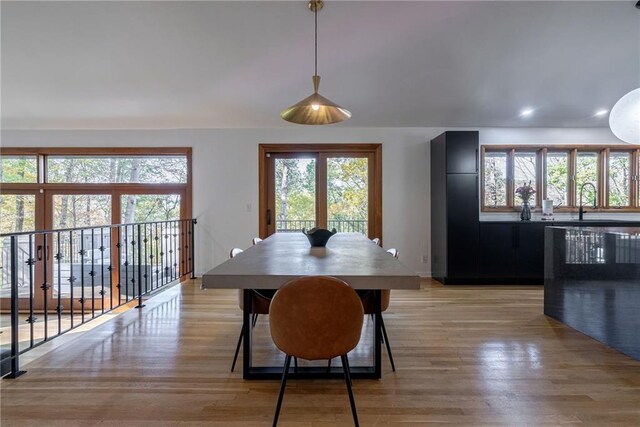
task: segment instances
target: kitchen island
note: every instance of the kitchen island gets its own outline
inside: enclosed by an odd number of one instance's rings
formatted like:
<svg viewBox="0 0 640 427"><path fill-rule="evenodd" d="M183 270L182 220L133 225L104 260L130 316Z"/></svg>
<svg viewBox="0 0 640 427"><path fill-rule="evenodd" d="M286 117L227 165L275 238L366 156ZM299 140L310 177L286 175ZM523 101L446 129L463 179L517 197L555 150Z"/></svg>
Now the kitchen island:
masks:
<svg viewBox="0 0 640 427"><path fill-rule="evenodd" d="M640 227L547 227L545 231L544 290L544 313L591 337L640 361Z"/></svg>

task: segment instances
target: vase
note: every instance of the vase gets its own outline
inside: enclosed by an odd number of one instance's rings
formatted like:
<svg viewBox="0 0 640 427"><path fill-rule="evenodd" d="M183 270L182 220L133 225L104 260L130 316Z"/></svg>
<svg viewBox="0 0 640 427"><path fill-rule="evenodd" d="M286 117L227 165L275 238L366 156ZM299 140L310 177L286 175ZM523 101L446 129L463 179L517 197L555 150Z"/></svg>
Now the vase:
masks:
<svg viewBox="0 0 640 427"><path fill-rule="evenodd" d="M336 229L334 228L330 231L326 229L317 228L313 228L308 231L303 227L302 232L308 239L312 247L325 247L330 237L337 233Z"/></svg>
<svg viewBox="0 0 640 427"><path fill-rule="evenodd" d="M522 221L527 221L531 220L531 211L530 206L528 201L524 201L526 202L523 202L520 217Z"/></svg>

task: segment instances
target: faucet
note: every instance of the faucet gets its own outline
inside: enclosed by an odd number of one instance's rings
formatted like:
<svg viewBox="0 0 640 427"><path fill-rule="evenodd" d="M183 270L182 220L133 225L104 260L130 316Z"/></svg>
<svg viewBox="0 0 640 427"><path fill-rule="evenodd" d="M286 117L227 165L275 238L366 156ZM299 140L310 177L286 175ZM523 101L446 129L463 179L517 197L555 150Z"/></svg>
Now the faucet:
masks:
<svg viewBox="0 0 640 427"><path fill-rule="evenodd" d="M579 221L582 221L585 211L583 207L583 190L585 186L589 185L593 188L594 192L593 208L596 209L597 207L597 190L594 184L590 182L586 182L581 185L579 193L580 204L579 209Z"/></svg>

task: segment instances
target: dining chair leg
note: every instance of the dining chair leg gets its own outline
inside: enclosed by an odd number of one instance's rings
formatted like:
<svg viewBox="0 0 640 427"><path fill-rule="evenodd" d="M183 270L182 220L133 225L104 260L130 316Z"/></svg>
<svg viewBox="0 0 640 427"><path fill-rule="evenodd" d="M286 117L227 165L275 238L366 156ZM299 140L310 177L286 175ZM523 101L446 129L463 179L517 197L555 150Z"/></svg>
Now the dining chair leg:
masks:
<svg viewBox="0 0 640 427"><path fill-rule="evenodd" d="M356 406L352 390L351 381L350 370L348 361L348 357L346 354L341 356L342 363L344 375L350 401L351 408L355 426L359 427L359 425Z"/></svg>
<svg viewBox="0 0 640 427"><path fill-rule="evenodd" d="M235 352L231 369L231 372L234 372L235 367L237 360L239 352L243 337L244 333L244 324L241 329L240 334L236 348Z"/></svg>
<svg viewBox="0 0 640 427"><path fill-rule="evenodd" d="M396 371L392 353L391 348L387 334L387 333L383 318L384 317L380 316L381 326L382 331L384 339L384 343L385 343L390 361L392 367L392 371L395 372Z"/></svg>
<svg viewBox="0 0 640 427"><path fill-rule="evenodd" d="M253 314L252 321L252 327L255 327L256 324L258 319L258 314Z"/></svg>
<svg viewBox="0 0 640 427"><path fill-rule="evenodd" d="M328 359L328 363L327 367L328 372L330 372L332 361L332 359Z"/></svg>
<svg viewBox="0 0 640 427"><path fill-rule="evenodd" d="M291 355L286 355L285 360L283 371L283 375L282 377L280 390L279 394L273 423L273 427L277 426L279 415L284 394L286 384L286 380L290 365L291 359Z"/></svg>
<svg viewBox="0 0 640 427"><path fill-rule="evenodd" d="M294 372L296 375L297 377L298 371L298 361L297 357L294 357Z"/></svg>

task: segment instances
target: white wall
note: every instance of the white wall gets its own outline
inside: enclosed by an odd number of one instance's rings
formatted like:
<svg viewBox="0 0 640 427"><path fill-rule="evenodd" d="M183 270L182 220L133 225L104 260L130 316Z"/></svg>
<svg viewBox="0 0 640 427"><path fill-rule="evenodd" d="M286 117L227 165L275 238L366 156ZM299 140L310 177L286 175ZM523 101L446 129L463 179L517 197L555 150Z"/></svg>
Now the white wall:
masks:
<svg viewBox="0 0 640 427"><path fill-rule="evenodd" d="M438 128L349 128L343 127L311 128L297 126L289 128L253 129L159 130L100 130L36 131L3 130L1 144L5 146L81 146L86 147L193 146L193 214L198 218L197 233L197 273L202 273L227 259L229 249L233 247L248 247L252 238L258 234L258 143L311 143L362 142L383 144L383 237L385 246L399 248L401 261L422 275L430 274L430 264L421 262L423 255L429 255L430 246L429 173L429 155L428 142L446 129ZM493 128L480 130L481 144L606 144L620 142L606 129L528 129ZM247 211L247 204L251 204L251 212Z"/></svg>

